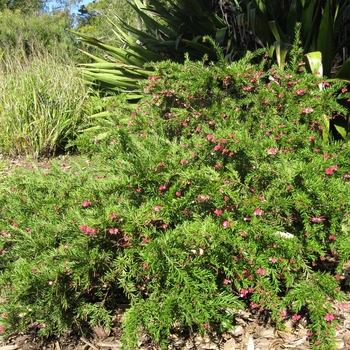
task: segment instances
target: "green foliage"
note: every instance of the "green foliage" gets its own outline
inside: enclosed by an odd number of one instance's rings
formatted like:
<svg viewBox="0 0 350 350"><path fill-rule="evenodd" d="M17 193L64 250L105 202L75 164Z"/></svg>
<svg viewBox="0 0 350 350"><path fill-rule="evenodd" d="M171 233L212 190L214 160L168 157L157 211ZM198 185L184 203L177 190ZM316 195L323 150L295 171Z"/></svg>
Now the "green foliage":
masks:
<svg viewBox="0 0 350 350"><path fill-rule="evenodd" d="M44 5L45 2L41 0L29 0L31 1L25 0L11 0L13 1L5 0L0 0L0 11L4 11L9 10L14 11L18 10L22 12L23 13L31 13L31 14L42 9Z"/></svg>
<svg viewBox="0 0 350 350"><path fill-rule="evenodd" d="M16 56L5 55L0 62L0 121L1 125L0 134L0 145L2 153L12 156L22 155L29 155L35 158L49 156L64 151L65 147L70 140L74 139L79 129L79 125L84 115L90 113L87 91L83 80L76 71L73 63L67 55L64 64L60 61L64 57L51 56L44 48L40 54L32 53L28 59L26 53L20 50L12 51L12 53L16 52Z"/></svg>
<svg viewBox="0 0 350 350"><path fill-rule="evenodd" d="M216 56L210 45L202 41L203 36L207 35L213 38L222 45L228 29L224 21L222 20L212 12L207 10L201 1L196 0L189 2L181 0L173 0L165 2L158 0L149 0L144 4L139 0L135 0L135 4L133 7L142 20L144 28L141 29L132 27L120 19L120 24L116 23L118 31L127 44L136 40L143 47L154 52L161 53L163 57L170 59L177 62L183 62L185 53L188 53L192 59L201 59L206 53L211 60L216 60Z"/></svg>
<svg viewBox="0 0 350 350"><path fill-rule="evenodd" d="M350 144L323 141L324 115L331 116L333 111L346 112L339 103L337 93L342 87L339 82L330 84L325 90L318 89L323 77L307 74L298 57L284 71L275 66L264 72L268 58L263 58L260 64L252 64L253 53L238 62L228 65L186 61L183 65L167 61L150 65L155 73L142 83L144 95L138 103L129 104L122 95L112 99L108 114L90 120L79 146L97 148L101 155L84 169L78 166L70 172L62 172L55 165L48 171L3 179L0 192L1 254L1 295L8 300L3 306L7 331L34 323L40 330L40 334L59 332L73 324L85 329L90 325L111 326L111 313L121 295L121 288L131 304L124 321L124 348L137 348L139 330L146 333L165 349L168 336L177 325L222 331L233 326L235 312L246 304L254 312L268 311L281 328L285 319L297 321L304 314L309 320L310 341L322 349L335 349L331 301L345 299L339 288L339 276L349 256L348 211L350 204L349 170ZM332 271L325 271L323 262L329 259L338 262ZM345 91L341 98L350 98Z"/></svg>
<svg viewBox="0 0 350 350"><path fill-rule="evenodd" d="M338 138L348 142L350 138L350 132L349 113L343 114L338 114L334 112L331 119L324 115L325 125L323 131L323 138L325 142L328 142L331 133L338 135ZM322 56L321 52L313 52L305 55L307 57L309 65L311 70L314 74L323 75L323 71ZM319 85L320 89L324 89L326 85L333 81L344 80L336 78L334 79L329 79L323 84ZM344 98L341 102L346 106L349 101ZM344 86L341 91L342 94L348 91ZM349 81L346 82L349 83Z"/></svg>
<svg viewBox="0 0 350 350"><path fill-rule="evenodd" d="M20 11L11 11L7 9L0 13L0 84L0 120L2 127L0 131L0 145L2 153L12 156L22 155L29 155L37 158L51 155L63 151L68 141L73 139L78 132L79 124L85 113L89 113L87 90L82 79L77 72L74 66L74 60L80 56L77 46L66 32L66 28L72 25L68 12L62 12L35 14L27 14Z"/></svg>
<svg viewBox="0 0 350 350"><path fill-rule="evenodd" d="M253 0L243 0L240 4L246 22L256 36L261 45L270 49L270 56L272 57L274 53L281 67L294 40L295 30L297 23L301 23L301 35L302 47L305 54L310 52L319 51L322 56L322 61L324 69L324 75L329 77L333 76L337 73L338 78L350 80L349 70L350 64L347 53L344 60L344 53L349 42L346 32L347 33L350 21L347 0L338 0L334 1L322 0L289 0L285 1L275 0ZM240 23L244 23L239 14ZM343 69L339 71L339 67L343 64Z"/></svg>
<svg viewBox="0 0 350 350"><path fill-rule="evenodd" d="M0 13L0 24L1 28L0 37L0 52L14 56L17 50L24 50L27 55L45 50L52 54L65 56L66 57L68 53L72 58L77 55L77 49L75 44L65 31L73 24L68 12L59 12L52 14L47 13L37 14L25 14L20 11L15 11L5 10Z"/></svg>
<svg viewBox="0 0 350 350"><path fill-rule="evenodd" d="M142 20L142 29L138 28L119 16L115 16L117 20L109 22L113 25L113 30L118 42L123 43L122 47L109 44L81 32L74 32L83 42L103 50L105 54L100 57L89 55L97 64L82 65L84 75L87 81L104 92L131 92L131 98L140 93L138 81L152 74L142 69L145 63L170 59L177 62L184 62L186 52L193 60L202 59L203 55L207 55L209 60L217 61L217 54L213 47L203 39L206 35L213 38L216 44L230 51L231 46L237 49L239 45L228 40L228 27L226 23L211 11L206 8L202 2L197 0L189 2L181 0L169 1L151 0L144 4L140 0L135 0L135 4L129 4ZM110 38L110 42L115 41Z"/></svg>
<svg viewBox="0 0 350 350"><path fill-rule="evenodd" d="M122 46L123 44L115 34L114 25L107 19L113 14L115 14L125 22L134 27L137 26L137 14L128 4L128 0L115 1L107 0L99 0L83 6L79 10L80 14L78 17L78 23L75 29L82 33L88 35L115 46Z"/></svg>

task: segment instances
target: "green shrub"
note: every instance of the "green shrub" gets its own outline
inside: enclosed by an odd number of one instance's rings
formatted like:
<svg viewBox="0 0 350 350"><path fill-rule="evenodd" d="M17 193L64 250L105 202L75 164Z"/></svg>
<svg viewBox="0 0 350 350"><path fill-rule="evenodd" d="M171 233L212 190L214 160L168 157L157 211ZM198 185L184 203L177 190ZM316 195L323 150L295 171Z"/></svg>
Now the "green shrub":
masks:
<svg viewBox="0 0 350 350"><path fill-rule="evenodd" d="M10 54L13 58L17 50L24 50L27 55L44 51L47 51L52 54L57 54L61 55L65 58L69 53L71 57L77 56L76 42L67 34L66 29L72 27L72 20L67 12L32 14L25 14L18 10L15 11L5 10L0 13L0 25L2 29L0 33L0 53L4 52Z"/></svg>
<svg viewBox="0 0 350 350"><path fill-rule="evenodd" d="M348 234L350 198L349 175L350 144L323 141L322 129L333 112L346 113L336 99L350 97L345 91L338 97L339 82L320 89L321 77L305 74L302 62L297 62L285 71L274 68L264 72L264 58L259 66L250 64L251 56L225 67L187 61L182 65L166 62L153 65L157 72L143 85L144 97L136 104L127 104L122 98L110 108L110 116L95 121L95 128L85 132L84 143L90 135L93 145L100 148L101 159L91 162L87 170L77 168L71 173L60 172L56 167L45 173L8 178L2 185L1 197L2 257L1 294L8 299L3 308L6 331L35 324L42 335L61 331L75 323L80 327L97 324L110 327L113 310L122 290L132 304L124 321L124 346L128 349L137 348L138 331L142 329L164 348L175 325L198 327L199 331L213 330L222 331L232 326L236 310L246 305L256 312L269 311L279 327L283 327L283 320L290 318L296 322L303 316L307 317L310 340L321 349L334 349L334 325L331 302L345 298L339 287L343 264L349 257L350 238ZM323 269L323 261L337 260L331 272Z"/></svg>

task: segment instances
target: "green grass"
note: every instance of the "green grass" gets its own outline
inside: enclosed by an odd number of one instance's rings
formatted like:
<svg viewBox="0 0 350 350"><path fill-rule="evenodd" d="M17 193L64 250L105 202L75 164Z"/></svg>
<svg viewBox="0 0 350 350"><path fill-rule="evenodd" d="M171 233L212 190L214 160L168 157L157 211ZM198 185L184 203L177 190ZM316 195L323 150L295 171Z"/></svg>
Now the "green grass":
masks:
<svg viewBox="0 0 350 350"><path fill-rule="evenodd" d="M10 156L29 155L35 158L46 157L64 151L68 141L75 138L81 121L86 112L89 113L87 105L88 95L83 81L75 69L73 62L67 57L63 58L50 54L44 50L27 57L24 51L18 49L17 52L5 53L0 61L0 148L2 153Z"/></svg>

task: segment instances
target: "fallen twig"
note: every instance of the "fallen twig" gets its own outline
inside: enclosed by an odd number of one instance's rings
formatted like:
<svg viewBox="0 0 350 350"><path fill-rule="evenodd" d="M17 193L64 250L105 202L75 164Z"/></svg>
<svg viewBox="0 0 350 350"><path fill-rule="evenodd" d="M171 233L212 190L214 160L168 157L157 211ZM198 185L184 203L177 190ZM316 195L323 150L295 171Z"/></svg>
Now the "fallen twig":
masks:
<svg viewBox="0 0 350 350"><path fill-rule="evenodd" d="M79 338L86 344L88 345L95 350L98 350L98 348L96 347L91 343L83 337Z"/></svg>

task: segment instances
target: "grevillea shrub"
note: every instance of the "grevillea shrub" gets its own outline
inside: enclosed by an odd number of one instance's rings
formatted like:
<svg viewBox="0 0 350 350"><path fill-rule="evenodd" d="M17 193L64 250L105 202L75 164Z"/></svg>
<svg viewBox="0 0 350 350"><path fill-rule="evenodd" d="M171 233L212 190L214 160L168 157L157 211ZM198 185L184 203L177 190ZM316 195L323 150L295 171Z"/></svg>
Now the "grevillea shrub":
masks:
<svg viewBox="0 0 350 350"><path fill-rule="evenodd" d="M345 294L341 292L342 269L350 254L349 219L350 197L350 144L333 141L324 143L322 133L327 118L346 112L337 102L338 98L346 99L350 97L342 85L322 83L321 77L306 74L303 62L297 60L284 72L275 67L265 72L264 57L260 64L251 64L248 57L229 66L187 61L182 65L167 62L154 65L155 73L144 85L144 97L136 104L116 103L108 119L96 121L98 128L106 127L107 137L95 146L100 148L99 160L90 164L88 168L65 173L54 167L46 173L4 179L1 192L2 258L1 293L8 301L2 305L4 318L2 322L8 331L20 326L35 324L43 335L60 331L75 324L82 327L99 324L110 328L113 309L123 293L131 303L124 320L124 348L137 348L139 330L146 332L154 342L166 348L167 336L177 327L194 327L202 331L222 331L234 325L236 311L245 306L257 313L268 313L280 328L287 318L297 323L302 318L307 319L310 341L318 349L335 349L334 330L337 321L333 313L332 302L344 300Z"/></svg>

